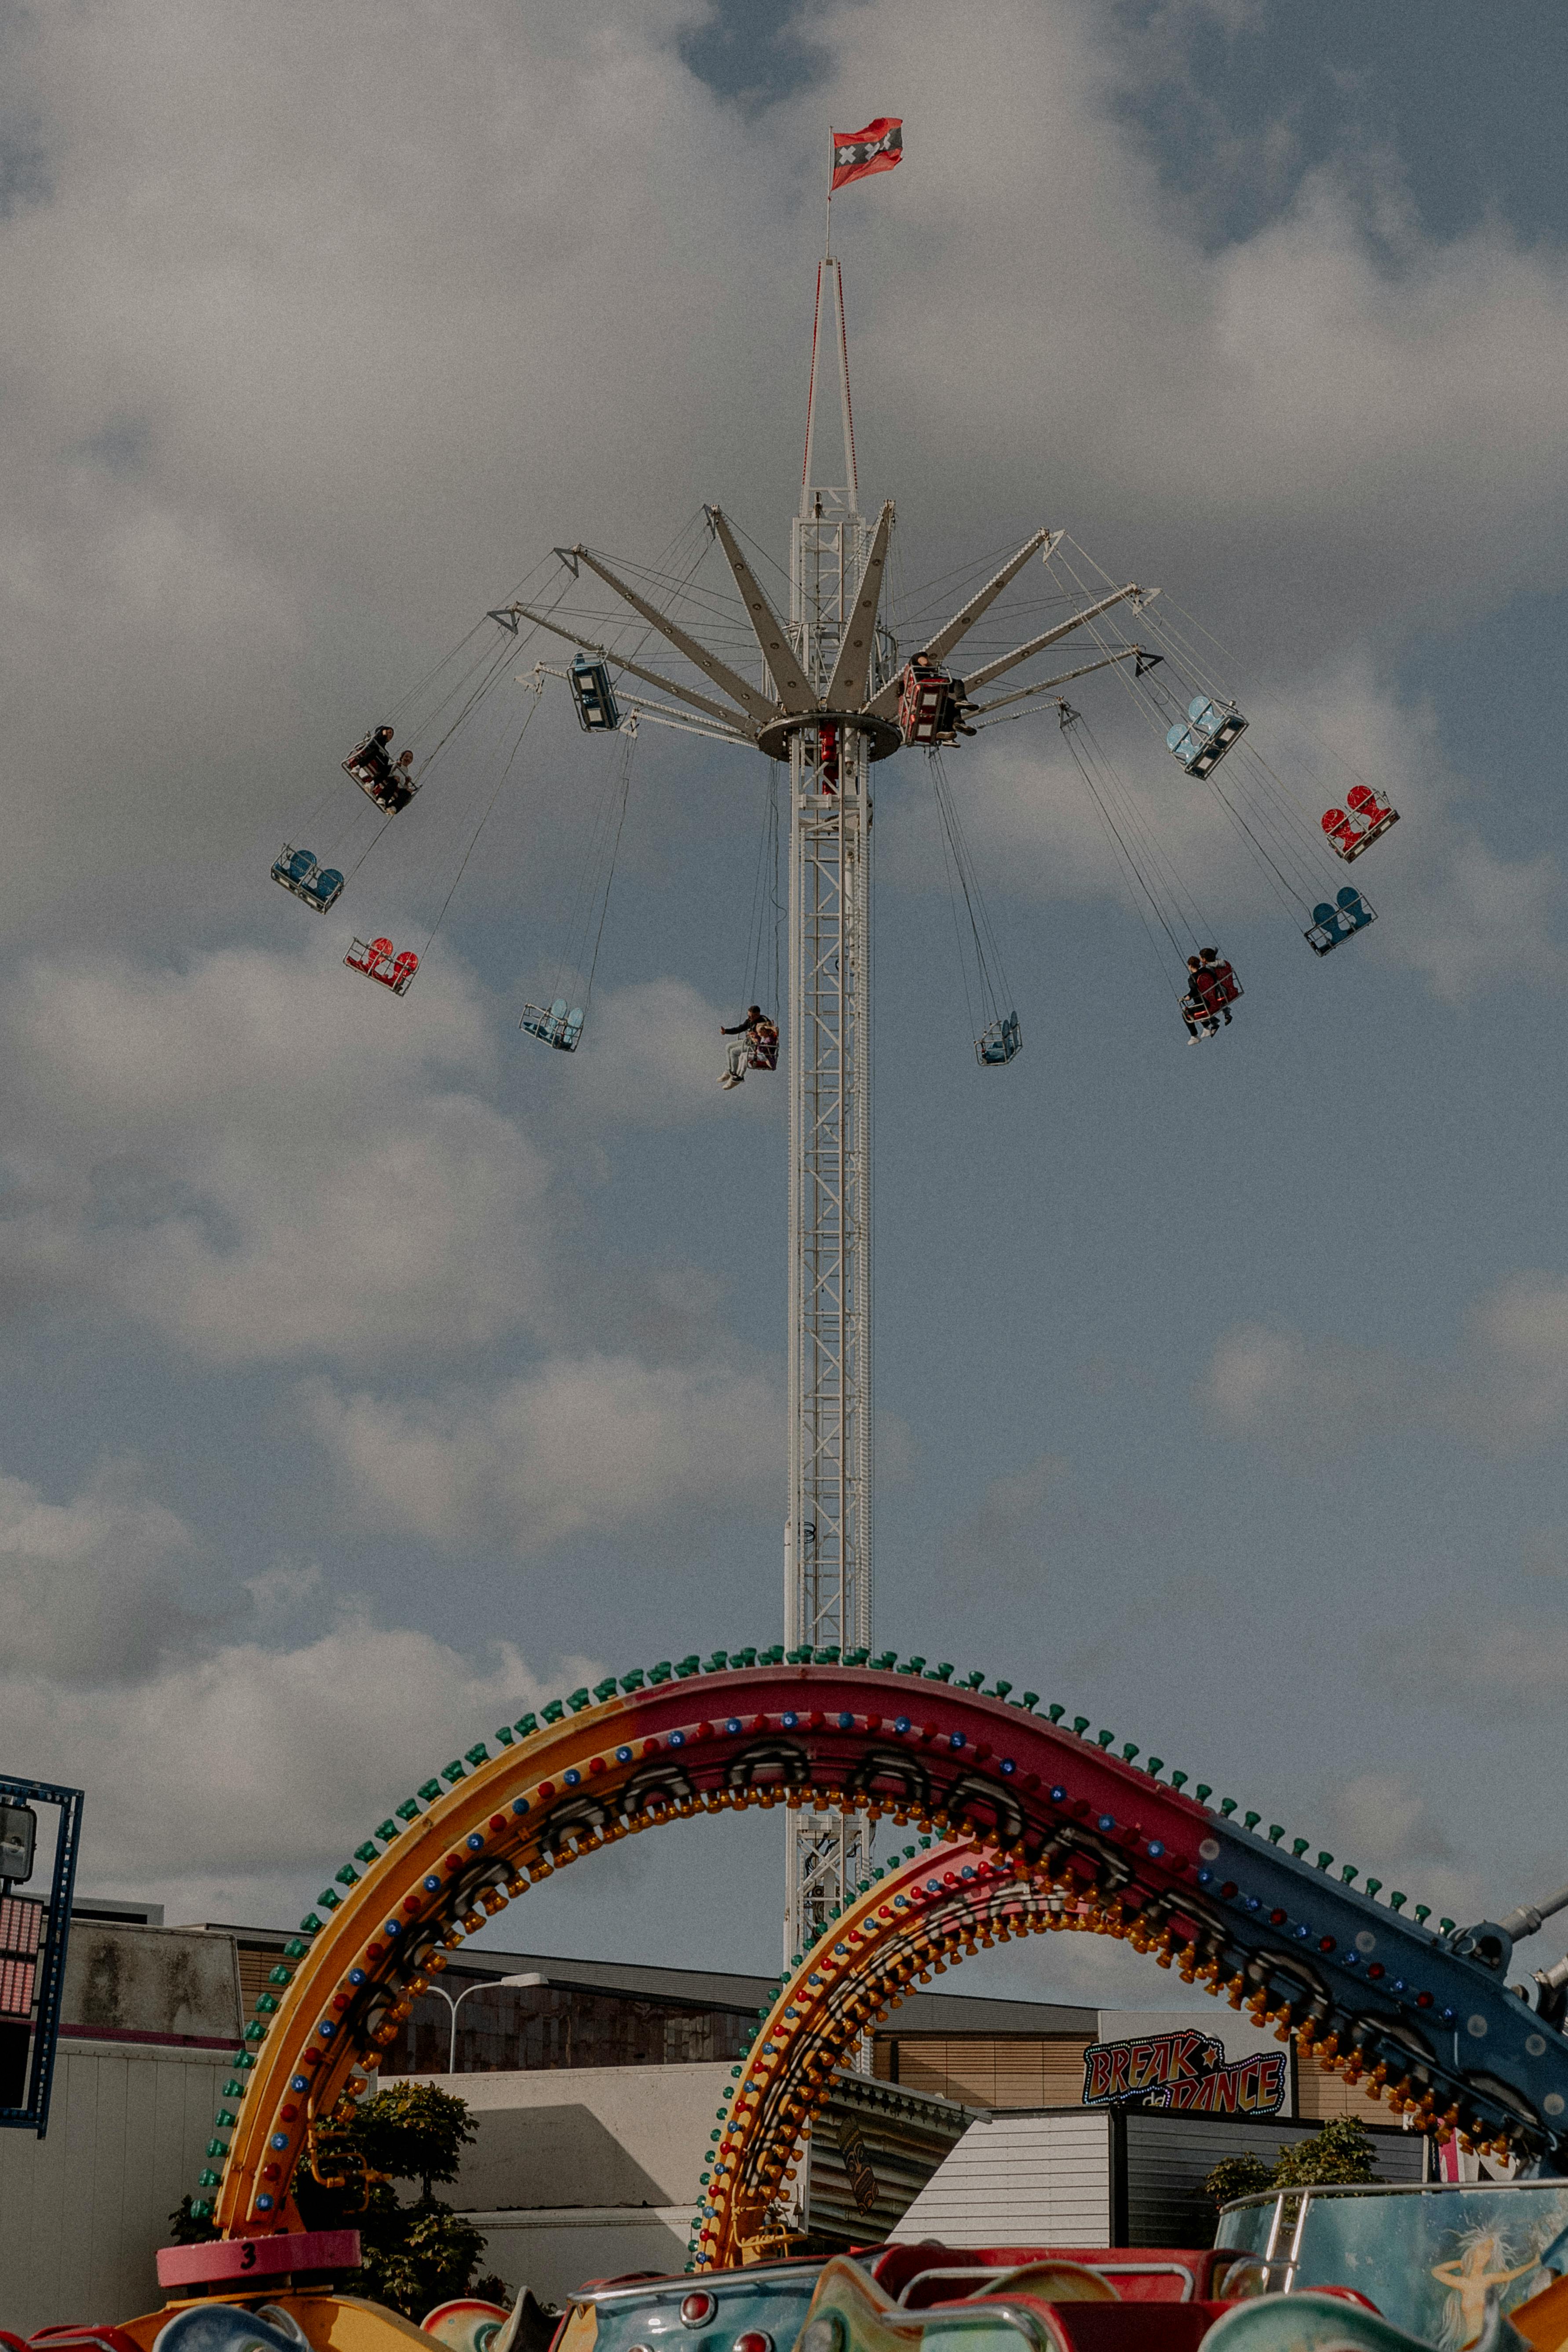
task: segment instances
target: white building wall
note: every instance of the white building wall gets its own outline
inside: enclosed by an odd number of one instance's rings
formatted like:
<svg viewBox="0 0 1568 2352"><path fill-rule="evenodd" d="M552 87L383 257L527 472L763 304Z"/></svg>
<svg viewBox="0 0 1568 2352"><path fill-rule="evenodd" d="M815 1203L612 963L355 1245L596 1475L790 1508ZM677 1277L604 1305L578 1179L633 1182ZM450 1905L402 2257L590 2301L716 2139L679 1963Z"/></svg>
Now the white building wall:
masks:
<svg viewBox="0 0 1568 2352"><path fill-rule="evenodd" d="M956 2247L1054 2244L1103 2246L1111 2242L1110 2117L1100 2111L997 2116L973 2125L914 2200L890 2235L900 2242L932 2238Z"/></svg>
<svg viewBox="0 0 1568 2352"><path fill-rule="evenodd" d="M640 2272L676 2273L684 2271L694 2204L658 2208L574 2208L469 2211L465 2217L486 2234L483 2267L501 2277L515 2293L530 2287L538 2299L564 2306L585 2282Z"/></svg>
<svg viewBox="0 0 1568 2352"><path fill-rule="evenodd" d="M48 2131L44 2140L16 2130L0 2134L0 2326L25 2336L44 2326L75 2321L118 2321L161 2305L154 2252L170 2242L168 2216L195 2184L231 2056L149 2044L61 2040L58 2048Z"/></svg>

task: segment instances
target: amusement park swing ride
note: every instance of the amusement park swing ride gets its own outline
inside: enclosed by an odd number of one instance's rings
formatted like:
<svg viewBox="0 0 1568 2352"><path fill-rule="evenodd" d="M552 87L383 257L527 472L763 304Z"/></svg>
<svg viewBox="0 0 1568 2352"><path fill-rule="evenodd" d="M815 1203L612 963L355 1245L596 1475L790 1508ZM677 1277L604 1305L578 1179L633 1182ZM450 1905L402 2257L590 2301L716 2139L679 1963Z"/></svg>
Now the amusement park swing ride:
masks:
<svg viewBox="0 0 1568 2352"><path fill-rule="evenodd" d="M784 1576L788 1652L868 1655L871 1640L870 1039L873 775L885 760L918 750L931 770L981 1068L1006 1068L1022 1051L1022 1031L945 771L945 754L993 727L1051 710L1173 994L1189 1045L1214 1040L1230 1022L1242 985L1205 935L1214 929L1097 728L1065 691L1091 677L1120 678L1134 711L1187 777L1205 786L1318 957L1330 955L1375 919L1357 886L1323 887L1322 857L1355 861L1397 822L1387 796L1344 767L1344 787L1315 824L1213 671L1205 633L1152 589L1106 576L1061 529L1037 527L1005 555L916 593L900 614L888 592L896 513L889 500L872 521L861 513L842 276L830 245L817 270L800 498L790 530L786 617L758 575L769 560L717 505L710 505L654 571L579 544L553 551L532 588L495 607L341 763L380 817L350 873L424 793L457 739L474 731L531 637L563 646L524 677L526 711L494 732L495 788L463 845L447 906L517 758L548 679L565 682L584 734L616 738L620 752L598 807L553 994L523 1009L521 1030L565 1055L583 1047L640 727L647 722L764 757L788 789L788 989L783 1024L789 1083L788 1492ZM786 1867L784 1950L803 1950L864 1878L870 1850L859 1823L814 1812L792 1824ZM273 877L315 911L328 912L345 890L345 872L286 844ZM356 936L343 962L396 996L407 993L426 952ZM886 120L835 148L834 186L899 160L898 125ZM773 1068L778 1055L775 999L732 1077ZM1031 565L1047 579L1002 631ZM762 919L753 922L752 986L764 990ZM699 578L715 550L728 580ZM776 787L768 817L775 855L780 835ZM662 667L645 658L648 639L663 641Z"/></svg>
<svg viewBox="0 0 1568 2352"><path fill-rule="evenodd" d="M668 725L763 756L789 784L790 1459L785 1641L610 1675L475 1741L395 1807L336 1872L273 1968L233 2060L191 2211L218 2240L160 2255L163 2281L251 2298L296 2272L352 2262L337 2240L302 2231L295 2183L333 2179L332 2130L456 1947L531 1888L624 1838L703 1812L784 1807L789 1824L786 1963L718 2108L690 2234L689 2268L707 2273L776 2249L801 2147L840 2066L858 2063L869 2028L945 1960L1024 1934L1109 1934L1237 2008L1425 2136L1568 2179L1568 1959L1510 1986L1515 1944L1568 1905L1568 1889L1467 1929L1336 1860L1178 1769L1002 1678L870 1649L869 1030L873 772L903 748L926 752L955 897L970 916L979 1066L1009 1067L1023 1040L947 783L942 755L992 726L1052 709L1195 1043L1226 1024L1241 990L1146 810L1065 688L1095 673L1118 681L1173 759L1233 822L1320 958L1375 919L1357 886L1323 890L1308 852L1353 864L1397 822L1386 797L1359 777L1311 826L1200 651L1200 632L1151 590L1099 574L1061 530L1040 528L1006 554L900 611L886 593L894 511L859 512L841 274L829 248L818 273L802 498L792 526L787 620L763 589L742 534L717 506L660 575L580 545L558 551L554 593L513 594L343 760L380 826L345 869L286 845L273 877L313 911L329 912L390 824L414 808L454 738L473 729L535 631L571 646L572 664L538 662L521 722L496 739L497 775L422 950L356 937L343 961L395 996L406 994L519 754L548 678L565 677L584 732L619 737L560 971L571 987L523 1010L522 1030L557 1053L582 1049L640 723ZM205 2346L318 2344L326 2296L316 2332L209 2301L167 2323ZM837 2306L830 2263L799 2340L811 2352L902 2341L885 2294L866 2336ZM1217 2306L1190 2302L1190 2328L1075 2333L1045 2319L1014 2331L1028 2344L1199 2343ZM1013 643L987 644L987 616L1037 559L1052 583ZM836 149L836 182L897 162L899 125L883 120ZM1268 2343L1345 2343L1342 2303L1315 2336L1309 2294ZM829 346L837 362L843 462L827 460L818 433ZM111 2352L156 2352L161 2314L112 2334ZM1388 2352L1413 2340L1355 2315L1351 2342ZM873 1825L887 1818L919 1839L874 1864ZM1016 2271L1001 2283L1048 2313L1059 2290ZM993 686L1056 647L1063 667L991 695ZM679 2305L682 2326L707 2327L719 2299L694 2290ZM617 602L596 613L566 604L585 575ZM716 547L731 586L717 594L696 575ZM650 633L668 648L655 669L641 658ZM370 2341L360 2318L333 2344Z"/></svg>
<svg viewBox="0 0 1568 2352"><path fill-rule="evenodd" d="M931 770L981 1068L1006 1068L1021 1052L1023 1034L947 777L944 755L993 727L1051 710L1171 988L1190 1045L1217 1037L1243 991L1232 966L1204 938L1214 928L1091 719L1065 692L1092 676L1119 677L1141 719L1186 776L1205 786L1320 958L1375 919L1357 886L1323 887L1321 859L1356 860L1397 821L1385 794L1345 769L1346 787L1315 824L1211 669L1204 633L1154 590L1103 574L1061 529L1036 528L1004 557L918 593L901 615L887 593L896 514L889 500L873 520L861 513L842 277L830 233L816 283L800 499L791 524L786 617L759 575L768 559L716 504L657 571L578 545L553 551L553 594L518 593L496 608L342 762L381 819L357 862L426 790L458 734L472 730L529 638L556 641L563 652L520 679L531 697L521 724L496 736L500 781L462 849L453 890L520 751L547 679L567 684L583 732L619 741L571 916L557 992L523 1008L521 1030L562 1054L583 1047L640 724L669 728L765 758L788 785L788 990L783 1022L789 1081L789 1481L785 1547L785 1628L788 1649L868 1654L871 1639L870 1034L873 774L887 759L918 750ZM859 1826L813 1814L793 1829L786 1868L785 1950L803 1949L863 1877L869 1852ZM407 992L426 954L378 935L353 940L344 964L397 996ZM336 906L346 875L287 844L273 877L318 912ZM836 149L835 185L898 159L887 121ZM776 1002L727 1082L777 1061ZM986 639L1033 565L1047 584L1021 602L1026 627ZM718 588L698 573L715 549L728 579ZM1062 667L992 690L1049 655ZM761 924L753 924L752 985L762 990ZM649 666L644 646L657 638L667 667Z"/></svg>

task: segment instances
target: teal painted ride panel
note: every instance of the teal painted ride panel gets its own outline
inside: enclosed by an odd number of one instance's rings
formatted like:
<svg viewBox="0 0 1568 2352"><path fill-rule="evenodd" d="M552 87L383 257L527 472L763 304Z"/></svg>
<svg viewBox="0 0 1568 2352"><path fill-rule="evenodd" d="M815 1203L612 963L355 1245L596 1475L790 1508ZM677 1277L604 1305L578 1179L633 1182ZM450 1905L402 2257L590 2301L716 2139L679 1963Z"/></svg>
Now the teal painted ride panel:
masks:
<svg viewBox="0 0 1568 2352"><path fill-rule="evenodd" d="M1394 2326L1444 2352L1460 2352L1482 2333L1489 2293L1504 2315L1551 2283L1541 2257L1568 2225L1568 2186L1561 2179L1486 2185L1317 2189L1290 2193L1267 2192L1224 2208L1215 2243L1258 2258L1250 2280L1254 2290L1348 2286L1369 2298ZM1247 2281L1239 2263L1226 2275L1226 2294L1247 2292Z"/></svg>

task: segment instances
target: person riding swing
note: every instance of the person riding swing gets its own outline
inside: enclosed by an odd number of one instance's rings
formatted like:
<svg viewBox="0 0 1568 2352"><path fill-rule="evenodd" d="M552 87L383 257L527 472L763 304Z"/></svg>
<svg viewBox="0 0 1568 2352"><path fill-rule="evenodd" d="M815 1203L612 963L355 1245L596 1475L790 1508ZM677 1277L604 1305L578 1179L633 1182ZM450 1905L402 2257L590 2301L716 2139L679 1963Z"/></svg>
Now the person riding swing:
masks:
<svg viewBox="0 0 1568 2352"><path fill-rule="evenodd" d="M727 1069L719 1081L727 1091L742 1083L747 1066L764 1069L775 1067L779 1035L776 1026L755 1003L750 1005L741 1023L731 1027L721 1027L720 1034L735 1040L727 1049Z"/></svg>

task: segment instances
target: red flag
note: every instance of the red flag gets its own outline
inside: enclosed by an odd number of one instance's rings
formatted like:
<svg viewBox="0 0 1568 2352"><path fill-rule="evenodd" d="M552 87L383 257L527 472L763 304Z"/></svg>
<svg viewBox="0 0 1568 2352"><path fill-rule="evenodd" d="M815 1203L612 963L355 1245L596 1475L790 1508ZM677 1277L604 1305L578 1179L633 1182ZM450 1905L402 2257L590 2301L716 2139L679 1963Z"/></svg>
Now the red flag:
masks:
<svg viewBox="0 0 1568 2352"><path fill-rule="evenodd" d="M846 134L829 133L833 141L833 169L830 193L860 177L893 169L902 157L901 118L877 118L860 131Z"/></svg>

